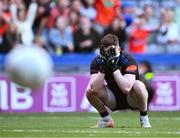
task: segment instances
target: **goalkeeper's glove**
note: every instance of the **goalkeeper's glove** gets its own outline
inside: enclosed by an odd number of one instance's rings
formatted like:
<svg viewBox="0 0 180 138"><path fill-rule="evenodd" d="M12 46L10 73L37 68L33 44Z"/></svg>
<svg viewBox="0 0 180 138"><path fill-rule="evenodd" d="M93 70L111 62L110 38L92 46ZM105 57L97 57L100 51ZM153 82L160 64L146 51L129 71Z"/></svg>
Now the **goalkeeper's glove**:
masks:
<svg viewBox="0 0 180 138"><path fill-rule="evenodd" d="M111 47L112 48L108 49L107 54L107 64L109 68L110 68L113 73L115 71L120 68L118 66L117 64L119 59L119 57L117 57L116 53L115 48Z"/></svg>
<svg viewBox="0 0 180 138"><path fill-rule="evenodd" d="M106 57L107 59L107 54L105 50L102 48L100 48L100 58L101 62L100 71L101 73L105 74L107 66L107 61Z"/></svg>
<svg viewBox="0 0 180 138"><path fill-rule="evenodd" d="M104 74L105 74L107 66L107 62L105 58L101 57L100 56L101 59L100 72Z"/></svg>

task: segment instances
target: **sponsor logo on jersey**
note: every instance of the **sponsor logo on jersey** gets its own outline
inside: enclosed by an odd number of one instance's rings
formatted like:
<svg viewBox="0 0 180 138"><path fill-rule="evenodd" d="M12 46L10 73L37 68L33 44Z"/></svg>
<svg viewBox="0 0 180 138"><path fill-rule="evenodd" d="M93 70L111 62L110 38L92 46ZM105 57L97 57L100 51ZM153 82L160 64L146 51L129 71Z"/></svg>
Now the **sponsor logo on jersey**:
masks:
<svg viewBox="0 0 180 138"><path fill-rule="evenodd" d="M126 70L127 71L132 71L130 72L135 71L137 70L137 66L135 65L131 65L127 67Z"/></svg>

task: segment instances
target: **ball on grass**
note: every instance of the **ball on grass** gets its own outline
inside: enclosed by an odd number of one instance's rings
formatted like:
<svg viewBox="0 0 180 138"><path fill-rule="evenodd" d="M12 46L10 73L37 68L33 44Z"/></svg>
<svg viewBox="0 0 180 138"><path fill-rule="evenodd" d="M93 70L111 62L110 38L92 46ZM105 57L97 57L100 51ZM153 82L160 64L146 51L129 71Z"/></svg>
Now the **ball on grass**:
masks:
<svg viewBox="0 0 180 138"><path fill-rule="evenodd" d="M5 70L8 74L11 80L16 83L22 86L31 88L32 89L36 89L42 86L46 80L47 79L52 75L53 71L53 64L52 60L50 56L45 50L41 48L36 45L27 46L23 45L19 45L10 52L7 56L5 62Z"/></svg>

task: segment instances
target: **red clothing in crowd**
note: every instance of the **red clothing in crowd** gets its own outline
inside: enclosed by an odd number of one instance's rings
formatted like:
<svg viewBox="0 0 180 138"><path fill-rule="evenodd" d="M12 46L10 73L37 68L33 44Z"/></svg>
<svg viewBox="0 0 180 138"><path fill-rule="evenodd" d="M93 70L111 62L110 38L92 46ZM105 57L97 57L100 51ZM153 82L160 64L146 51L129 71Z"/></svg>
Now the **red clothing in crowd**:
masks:
<svg viewBox="0 0 180 138"><path fill-rule="evenodd" d="M70 13L70 8L68 8L62 9L64 10L57 8L59 7L54 7L51 11L49 16L48 19L48 23L47 24L48 28L50 28L54 27L56 21L55 21L59 15L60 16L69 17Z"/></svg>
<svg viewBox="0 0 180 138"><path fill-rule="evenodd" d="M150 33L146 30L142 28L134 28L131 32L131 34L129 40L129 51L130 53L143 54L145 51L145 47L147 44L147 38L149 34Z"/></svg>
<svg viewBox="0 0 180 138"><path fill-rule="evenodd" d="M2 18L1 16L0 18L0 36L2 36L8 28L9 24L8 26L8 22L7 24ZM4 15L7 19L10 18L10 13L3 13Z"/></svg>
<svg viewBox="0 0 180 138"><path fill-rule="evenodd" d="M110 25L110 24L115 16L117 16L117 9L121 8L120 7L120 0L96 0L95 5L95 6L97 13L96 18L96 22L104 26L106 26Z"/></svg>

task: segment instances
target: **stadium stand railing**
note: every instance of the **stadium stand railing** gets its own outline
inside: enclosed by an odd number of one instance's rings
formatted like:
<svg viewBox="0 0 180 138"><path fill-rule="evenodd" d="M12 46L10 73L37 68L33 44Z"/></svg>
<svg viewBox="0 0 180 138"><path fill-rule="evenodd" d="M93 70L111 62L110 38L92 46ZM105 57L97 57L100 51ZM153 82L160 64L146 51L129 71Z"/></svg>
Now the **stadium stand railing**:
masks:
<svg viewBox="0 0 180 138"><path fill-rule="evenodd" d="M65 54L60 56L52 55L51 56L55 65L54 68L56 72L88 72L92 59L97 55L93 54L84 54L74 53L72 54ZM136 61L140 62L146 60L150 62L152 64L154 71L176 71L180 70L180 54L149 54L141 55L137 54L133 56L138 60ZM0 54L0 69L2 73L4 71L5 55Z"/></svg>

